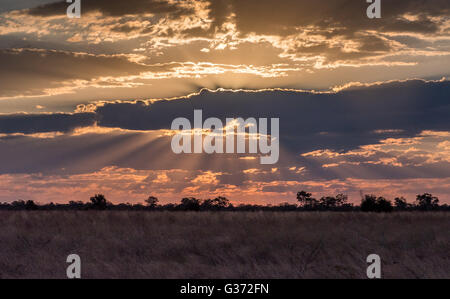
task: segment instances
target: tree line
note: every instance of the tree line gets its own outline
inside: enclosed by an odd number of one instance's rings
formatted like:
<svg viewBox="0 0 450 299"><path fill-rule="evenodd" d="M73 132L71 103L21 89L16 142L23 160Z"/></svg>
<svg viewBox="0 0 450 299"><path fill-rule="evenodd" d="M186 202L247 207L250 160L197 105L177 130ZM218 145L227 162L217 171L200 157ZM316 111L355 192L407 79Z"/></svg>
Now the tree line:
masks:
<svg viewBox="0 0 450 299"><path fill-rule="evenodd" d="M450 206L446 204L442 205L439 204L439 199L431 194L427 193L417 195L414 203L408 203L404 197L396 197L393 202L383 197L378 197L374 195L363 195L359 206L348 202L348 196L344 194L339 194L335 196L325 196L318 199L314 198L311 193L304 191L297 192L297 204L284 203L277 205L264 205L246 204L234 205L225 197L220 196L213 199L207 199L203 200L192 197L182 198L179 204L168 204L160 205L158 198L154 196L150 196L145 200L145 204L140 203L136 204L125 203L115 204L109 202L103 194L97 194L91 197L89 202L75 201L70 201L66 204L56 204L52 203L44 204L38 204L31 200L19 200L8 203L0 203L0 210L104 210L173 211L344 211L381 212L406 211L450 211Z"/></svg>

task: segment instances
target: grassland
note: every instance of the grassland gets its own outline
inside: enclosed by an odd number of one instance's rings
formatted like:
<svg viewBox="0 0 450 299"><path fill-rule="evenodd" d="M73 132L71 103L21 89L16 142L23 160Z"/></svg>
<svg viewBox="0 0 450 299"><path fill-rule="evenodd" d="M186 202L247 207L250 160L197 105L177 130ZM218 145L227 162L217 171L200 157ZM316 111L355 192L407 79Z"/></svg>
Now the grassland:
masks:
<svg viewBox="0 0 450 299"><path fill-rule="evenodd" d="M314 212L259 212L253 213L237 212L158 212L66 211L44 212L9 211L0 213L0 278L65 278L67 254L76 253L81 256L83 278L365 278L367 265L365 259L371 253L379 254L382 259L382 273L384 278L450 278L450 213L440 212L427 213L411 212L387 214Z"/></svg>

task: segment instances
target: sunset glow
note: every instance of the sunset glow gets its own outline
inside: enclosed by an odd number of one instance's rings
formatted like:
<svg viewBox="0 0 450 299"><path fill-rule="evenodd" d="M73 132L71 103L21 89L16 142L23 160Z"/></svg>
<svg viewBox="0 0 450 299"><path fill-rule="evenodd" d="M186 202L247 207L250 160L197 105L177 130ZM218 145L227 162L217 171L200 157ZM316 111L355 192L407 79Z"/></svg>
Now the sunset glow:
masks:
<svg viewBox="0 0 450 299"><path fill-rule="evenodd" d="M359 202L361 192L394 198L402 195L412 202L418 193L434 193L444 204L450 201L450 1L384 1L382 19L369 19L366 15L367 1L251 0L127 0L126 4L104 0L83 1L82 18L72 19L66 16L67 2L54 0L23 0L0 5L0 202L31 199L40 203L88 200L93 193L103 193L112 202L142 203L149 195L157 196L161 203L177 202L183 197L211 198L224 195L234 203L280 204L284 202L295 203L297 191L306 190L319 196L346 193L351 202ZM279 119L279 158L275 165L260 164L261 151L217 154L173 153L170 142L178 132L170 127L174 119L182 117L194 122L194 110L203 110L203 119L216 118L223 123L224 141L233 123L226 123L227 118ZM213 137L223 134L193 127L180 132L189 136ZM249 140L271 140L270 123L269 132L242 132L248 145Z"/></svg>

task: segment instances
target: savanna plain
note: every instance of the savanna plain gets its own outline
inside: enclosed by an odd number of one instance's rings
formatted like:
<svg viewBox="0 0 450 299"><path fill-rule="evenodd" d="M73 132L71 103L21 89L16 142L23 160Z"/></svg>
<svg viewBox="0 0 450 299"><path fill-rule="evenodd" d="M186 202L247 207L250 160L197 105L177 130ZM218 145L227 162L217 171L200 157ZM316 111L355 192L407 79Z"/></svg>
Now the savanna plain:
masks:
<svg viewBox="0 0 450 299"><path fill-rule="evenodd" d="M0 278L66 278L67 256L74 253L81 256L81 278L243 278L366 278L366 257L370 254L378 254L382 259L382 278L450 278L450 212L401 212L385 214L350 212L190 212L102 211L1 211L0 216Z"/></svg>

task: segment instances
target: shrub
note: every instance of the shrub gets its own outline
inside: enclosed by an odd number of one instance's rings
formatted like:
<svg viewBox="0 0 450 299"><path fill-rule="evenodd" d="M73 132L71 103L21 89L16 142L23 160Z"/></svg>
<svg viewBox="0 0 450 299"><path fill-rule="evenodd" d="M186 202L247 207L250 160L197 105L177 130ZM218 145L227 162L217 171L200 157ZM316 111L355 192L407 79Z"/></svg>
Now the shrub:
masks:
<svg viewBox="0 0 450 299"><path fill-rule="evenodd" d="M405 198L402 197L398 198L398 197L394 199L396 209L399 210L406 210L408 207L408 205Z"/></svg>
<svg viewBox="0 0 450 299"><path fill-rule="evenodd" d="M145 202L147 205L147 207L151 208L155 208L158 204L159 201L157 197L151 196L149 196L148 199L145 200Z"/></svg>
<svg viewBox="0 0 450 299"><path fill-rule="evenodd" d="M200 200L192 197L188 198L183 198L181 201L180 208L183 210L193 211L197 211L200 210Z"/></svg>
<svg viewBox="0 0 450 299"><path fill-rule="evenodd" d="M302 206L308 209L316 208L319 204L319 203L316 199L312 197L312 194L305 191L301 191L297 193L297 199Z"/></svg>
<svg viewBox="0 0 450 299"><path fill-rule="evenodd" d="M109 203L103 194L97 194L90 198L90 199L93 208L96 209L101 210L105 210L107 207Z"/></svg>
<svg viewBox="0 0 450 299"><path fill-rule="evenodd" d="M377 197L373 195L365 195L365 196L361 203L361 211L366 212L391 212L393 209L392 203L388 200L383 197Z"/></svg>
<svg viewBox="0 0 450 299"><path fill-rule="evenodd" d="M439 199L431 194L427 193L425 193L421 195L417 195L416 200L417 205L420 210L433 210L439 207Z"/></svg>

